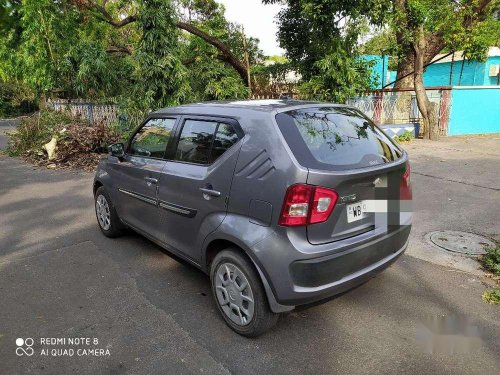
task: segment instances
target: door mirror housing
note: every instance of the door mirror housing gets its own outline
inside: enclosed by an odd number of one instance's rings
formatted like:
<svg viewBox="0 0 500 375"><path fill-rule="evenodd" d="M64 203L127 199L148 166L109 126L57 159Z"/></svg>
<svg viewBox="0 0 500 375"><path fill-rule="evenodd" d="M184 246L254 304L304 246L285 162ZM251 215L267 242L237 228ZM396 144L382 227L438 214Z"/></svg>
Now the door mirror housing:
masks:
<svg viewBox="0 0 500 375"><path fill-rule="evenodd" d="M125 153L124 147L123 143L116 143L114 144L113 144L108 147L109 153L112 156L116 157L120 159L124 157Z"/></svg>

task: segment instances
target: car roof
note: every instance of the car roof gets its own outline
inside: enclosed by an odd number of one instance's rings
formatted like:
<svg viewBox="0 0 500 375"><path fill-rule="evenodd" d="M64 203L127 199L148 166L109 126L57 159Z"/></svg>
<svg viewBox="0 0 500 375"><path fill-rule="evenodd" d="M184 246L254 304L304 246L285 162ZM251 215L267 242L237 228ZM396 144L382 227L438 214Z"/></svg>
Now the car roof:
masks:
<svg viewBox="0 0 500 375"><path fill-rule="evenodd" d="M206 109L211 109L210 113L219 108L221 109L228 108L238 108L265 112L284 111L295 108L302 108L312 106L344 106L344 105L333 103L328 103L313 101L294 100L284 99L261 99L257 100L238 100L216 101L202 102L161 109L152 114L156 114L197 113L203 114Z"/></svg>

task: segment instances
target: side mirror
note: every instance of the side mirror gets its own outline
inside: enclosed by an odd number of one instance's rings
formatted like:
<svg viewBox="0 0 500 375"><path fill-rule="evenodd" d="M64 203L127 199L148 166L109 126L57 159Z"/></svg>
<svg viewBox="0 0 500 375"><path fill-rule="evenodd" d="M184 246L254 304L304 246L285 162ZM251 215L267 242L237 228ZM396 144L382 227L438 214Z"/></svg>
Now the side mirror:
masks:
<svg viewBox="0 0 500 375"><path fill-rule="evenodd" d="M124 147L123 143L117 143L110 145L108 148L110 155L116 157L120 159L123 158L125 154Z"/></svg>

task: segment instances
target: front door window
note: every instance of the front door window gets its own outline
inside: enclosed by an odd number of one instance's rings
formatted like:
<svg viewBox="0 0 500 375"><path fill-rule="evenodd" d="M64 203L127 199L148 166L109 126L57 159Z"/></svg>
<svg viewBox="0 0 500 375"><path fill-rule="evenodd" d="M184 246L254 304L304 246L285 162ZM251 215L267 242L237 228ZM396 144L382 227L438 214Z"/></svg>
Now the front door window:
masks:
<svg viewBox="0 0 500 375"><path fill-rule="evenodd" d="M163 158L169 140L172 135L172 133L175 123L175 119L167 118L161 118L157 119L151 119L135 134L131 142L130 154L140 156L156 158Z"/></svg>

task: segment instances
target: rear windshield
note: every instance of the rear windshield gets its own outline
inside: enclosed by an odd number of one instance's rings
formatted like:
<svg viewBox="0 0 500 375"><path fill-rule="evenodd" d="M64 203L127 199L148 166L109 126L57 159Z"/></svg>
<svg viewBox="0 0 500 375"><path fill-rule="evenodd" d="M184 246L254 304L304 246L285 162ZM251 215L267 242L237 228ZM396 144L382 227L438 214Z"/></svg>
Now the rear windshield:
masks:
<svg viewBox="0 0 500 375"><path fill-rule="evenodd" d="M293 110L278 114L276 118L277 124L285 139L300 164L308 168L332 170L344 170L368 167L391 162L401 157L402 153L401 149L387 136L365 116L358 109L343 107L318 107Z"/></svg>

